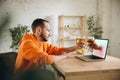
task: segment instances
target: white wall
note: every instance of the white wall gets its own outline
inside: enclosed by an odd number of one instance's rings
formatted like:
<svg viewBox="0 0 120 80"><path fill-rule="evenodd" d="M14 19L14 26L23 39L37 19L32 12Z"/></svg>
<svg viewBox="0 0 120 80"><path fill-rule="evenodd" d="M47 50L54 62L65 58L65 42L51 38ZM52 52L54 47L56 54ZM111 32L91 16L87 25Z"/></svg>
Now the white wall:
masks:
<svg viewBox="0 0 120 80"><path fill-rule="evenodd" d="M112 2L111 0L98 0L98 12L97 10L98 14L98 19L99 23L103 28L103 38L110 39L111 33L111 26L112 28L111 23L111 10L112 4L111 6ZM110 43L109 42L108 54L111 54L111 50L110 52L111 47L112 43L111 45L111 40L109 41Z"/></svg>
<svg viewBox="0 0 120 80"><path fill-rule="evenodd" d="M112 7L111 20L111 38L110 36L111 44L111 55L115 56L120 58L120 36L119 38L120 32L120 0L112 0Z"/></svg>
<svg viewBox="0 0 120 80"><path fill-rule="evenodd" d="M97 16L97 14L99 18L99 22L103 27L103 32L104 30L103 38L107 38L110 39L109 51L109 55L110 54L114 56L120 57L119 51L120 49L120 38L117 36L115 36L120 34L119 30L120 16L120 0L6 0L0 0L0 52L6 52L11 51L9 48L11 44L11 38L10 34L8 30L10 27L14 27L18 25L19 24L26 25L30 26L33 20L40 17L42 18L46 18L50 16L55 14L56 15L84 15L88 16L93 15ZM2 22L4 22L6 16L10 16L10 17L6 19L10 22L4 26L1 26ZM97 1L98 1L98 5L97 2Z"/></svg>

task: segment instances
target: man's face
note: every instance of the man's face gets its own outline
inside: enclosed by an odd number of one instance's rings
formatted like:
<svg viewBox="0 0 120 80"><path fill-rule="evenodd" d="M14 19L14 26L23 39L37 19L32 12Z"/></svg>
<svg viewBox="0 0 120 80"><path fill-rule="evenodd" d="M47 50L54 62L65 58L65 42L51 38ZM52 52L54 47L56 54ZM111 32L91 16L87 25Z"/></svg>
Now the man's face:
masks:
<svg viewBox="0 0 120 80"><path fill-rule="evenodd" d="M44 26L41 33L40 37L41 37L43 41L48 41L48 37L49 38L51 34L50 33L50 25L46 22L44 22Z"/></svg>

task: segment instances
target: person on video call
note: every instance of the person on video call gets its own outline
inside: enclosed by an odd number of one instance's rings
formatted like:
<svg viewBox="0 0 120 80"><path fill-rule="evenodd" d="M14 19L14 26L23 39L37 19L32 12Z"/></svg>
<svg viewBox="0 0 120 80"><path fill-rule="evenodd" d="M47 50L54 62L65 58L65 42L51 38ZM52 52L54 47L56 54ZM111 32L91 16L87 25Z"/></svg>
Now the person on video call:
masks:
<svg viewBox="0 0 120 80"><path fill-rule="evenodd" d="M51 44L47 43L49 37L51 36L50 31L50 26L47 20L46 20L39 18L34 20L31 26L33 33L34 34L24 34L20 42L20 46L18 51L18 55L17 56L15 65L14 74L18 74L23 76L24 73L27 73L24 75L28 76L28 75L30 76L24 79L27 79L28 78L32 80L32 78L34 78L31 76L36 76L36 74L35 75L29 72L32 71L34 68L34 70L39 67L42 67L44 65L52 64L56 61L58 61L64 58L65 58L67 57L63 54L66 53L66 54L68 53L76 50L82 48L84 43L78 44L77 44L74 46L66 48L62 47L57 47ZM96 49L99 47L94 43L94 41L92 45L88 45L92 48ZM44 75L41 76L45 78L43 79L46 80L47 74L42 73L40 73ZM64 55L62 56L57 56L55 55ZM37 73L38 69L37 71L35 73ZM24 80L23 77L22 80ZM50 77L49 80L51 80ZM40 74L38 75L40 76ZM30 77L31 77L32 77L31 79Z"/></svg>

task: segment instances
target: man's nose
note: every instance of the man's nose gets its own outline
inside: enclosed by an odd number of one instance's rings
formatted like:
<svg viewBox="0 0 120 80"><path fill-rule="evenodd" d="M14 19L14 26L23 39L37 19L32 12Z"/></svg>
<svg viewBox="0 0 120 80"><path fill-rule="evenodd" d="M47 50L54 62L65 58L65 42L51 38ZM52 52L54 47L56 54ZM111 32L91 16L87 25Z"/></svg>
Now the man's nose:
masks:
<svg viewBox="0 0 120 80"><path fill-rule="evenodd" d="M49 32L49 36L52 36L51 32L50 34Z"/></svg>

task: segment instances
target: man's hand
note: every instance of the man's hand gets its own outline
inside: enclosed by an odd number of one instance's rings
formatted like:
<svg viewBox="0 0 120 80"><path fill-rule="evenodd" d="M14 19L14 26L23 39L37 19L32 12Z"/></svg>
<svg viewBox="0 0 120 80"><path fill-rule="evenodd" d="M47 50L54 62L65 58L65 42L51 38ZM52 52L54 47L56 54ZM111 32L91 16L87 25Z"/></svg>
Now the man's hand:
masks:
<svg viewBox="0 0 120 80"><path fill-rule="evenodd" d="M85 43L77 43L76 45L79 49L83 48Z"/></svg>
<svg viewBox="0 0 120 80"><path fill-rule="evenodd" d="M85 43L85 39L83 38L76 38L76 46L80 48L84 48L83 47Z"/></svg>
<svg viewBox="0 0 120 80"><path fill-rule="evenodd" d="M95 40L89 39L86 41L88 42L88 46L93 49L100 50L102 49L102 47L97 45L94 41Z"/></svg>

